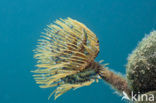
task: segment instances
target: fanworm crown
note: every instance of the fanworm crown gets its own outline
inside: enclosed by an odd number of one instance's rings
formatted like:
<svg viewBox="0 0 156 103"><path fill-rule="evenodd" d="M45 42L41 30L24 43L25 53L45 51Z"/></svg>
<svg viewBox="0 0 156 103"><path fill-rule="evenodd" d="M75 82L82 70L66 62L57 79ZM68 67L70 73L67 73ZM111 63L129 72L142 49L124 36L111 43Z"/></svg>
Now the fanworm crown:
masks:
<svg viewBox="0 0 156 103"><path fill-rule="evenodd" d="M50 98L53 94L55 95L55 99L67 91L71 89L76 89L80 87L85 86L92 84L95 80L99 79L98 74L97 74L95 69L97 65L95 61L94 60L97 55L99 51L99 43L97 38L96 35L83 24L77 21L70 18L66 18L68 19L60 19L55 21L55 24L51 24L46 28L44 33L43 34L42 39L39 40L37 47L34 51L35 53L34 58L38 59L36 67L37 66L39 68L33 71L36 74L33 75L35 80L38 85L39 83L41 88L48 88L56 86L58 87L53 91L49 97Z"/></svg>

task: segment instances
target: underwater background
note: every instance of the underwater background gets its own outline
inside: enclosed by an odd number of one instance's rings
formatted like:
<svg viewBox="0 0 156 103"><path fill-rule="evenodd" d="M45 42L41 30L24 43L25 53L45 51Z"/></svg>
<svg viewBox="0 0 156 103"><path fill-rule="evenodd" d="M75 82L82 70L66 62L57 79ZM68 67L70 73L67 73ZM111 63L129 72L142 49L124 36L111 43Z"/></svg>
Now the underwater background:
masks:
<svg viewBox="0 0 156 103"><path fill-rule="evenodd" d="M48 89L43 89L39 88L32 76L31 70L35 70L36 61L33 57L33 52L32 50L36 47L37 41L40 37L41 33L47 24L53 23L56 19L70 17L79 21L83 23L96 34L100 42L100 52L95 61L99 61L103 59L105 63L109 63L109 67L114 70L123 74L126 72L125 66L127 62L127 57L146 34L156 29L156 0L1 0L0 3L0 57L0 103L124 103L121 99L111 87L102 81L101 79L99 83L95 83L90 86L80 88L74 91L72 90L64 94L55 101L53 97L48 101L48 97L54 88Z"/></svg>

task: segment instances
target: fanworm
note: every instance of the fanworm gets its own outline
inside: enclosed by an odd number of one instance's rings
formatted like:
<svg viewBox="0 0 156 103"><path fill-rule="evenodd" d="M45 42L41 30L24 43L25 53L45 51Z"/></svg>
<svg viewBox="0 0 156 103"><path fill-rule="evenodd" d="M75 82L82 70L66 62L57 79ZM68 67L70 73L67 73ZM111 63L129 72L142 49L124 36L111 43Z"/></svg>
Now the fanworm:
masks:
<svg viewBox="0 0 156 103"><path fill-rule="evenodd" d="M41 88L47 88L56 87L56 89L50 94L49 99L54 94L55 99L56 99L63 94L71 89L75 89L92 84L95 80L97 81L101 78L109 84L121 94L124 92L131 98L131 91L145 93L151 93L151 91L155 94L155 61L156 59L154 55L155 54L156 40L156 31L152 32L149 36L142 40L142 41L131 55L129 58L127 66L127 75L126 73L127 78L110 70L106 66L106 64L102 65L94 61L99 52L99 42L95 34L90 30L83 24L77 21L70 18L65 19L61 19L57 20L53 24L48 25L40 39L36 48L34 51L35 55L34 56L37 60L37 69L33 71L34 75L33 75L35 80L37 84L39 84Z"/></svg>

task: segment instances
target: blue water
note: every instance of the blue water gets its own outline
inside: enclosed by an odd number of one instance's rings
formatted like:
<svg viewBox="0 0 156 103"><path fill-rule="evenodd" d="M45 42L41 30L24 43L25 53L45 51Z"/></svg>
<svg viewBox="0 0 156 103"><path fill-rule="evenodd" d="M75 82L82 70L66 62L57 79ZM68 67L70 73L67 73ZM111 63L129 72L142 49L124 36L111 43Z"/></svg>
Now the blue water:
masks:
<svg viewBox="0 0 156 103"><path fill-rule="evenodd" d="M98 83L95 83L90 86L80 88L75 91L71 90L63 95L54 102L53 97L50 101L46 100L53 89L42 89L38 87L32 77L32 73L30 71L35 69L34 65L36 61L33 58L33 53L32 51L35 47L37 40L46 25L52 22L56 19L61 17L62 18L70 17L84 23L96 34L100 41L100 52L96 60L98 61L104 59L106 63L110 63L109 67L118 72L125 74L125 66L127 62L127 57L136 46L138 42L144 37L144 35L155 29L156 29L156 0L1 0L0 3L0 69L0 103L125 103L121 99L121 97L115 94L115 92L109 85L104 83L102 80Z"/></svg>

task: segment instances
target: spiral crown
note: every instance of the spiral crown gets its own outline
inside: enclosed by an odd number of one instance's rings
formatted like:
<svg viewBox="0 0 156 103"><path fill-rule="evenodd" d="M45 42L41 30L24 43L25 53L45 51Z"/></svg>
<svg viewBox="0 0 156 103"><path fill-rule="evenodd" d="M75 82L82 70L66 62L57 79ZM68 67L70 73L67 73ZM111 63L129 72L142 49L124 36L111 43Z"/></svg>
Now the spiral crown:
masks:
<svg viewBox="0 0 156 103"><path fill-rule="evenodd" d="M39 68L33 71L35 74L33 75L38 85L39 83L41 88L48 88L56 86L59 86L50 94L49 99L54 92L55 94L55 99L67 91L73 88L78 88L84 86L89 85L94 82L95 79L98 79L97 74L94 68L96 68L95 66L94 60L97 55L99 51L99 43L97 38L95 34L84 25L81 23L77 21L70 18L66 18L68 19L60 19L55 21L55 24L51 24L46 28L44 33L41 34L43 34L42 39L39 40L37 47L34 51L35 53L34 58L38 59L36 67L37 66Z"/></svg>

